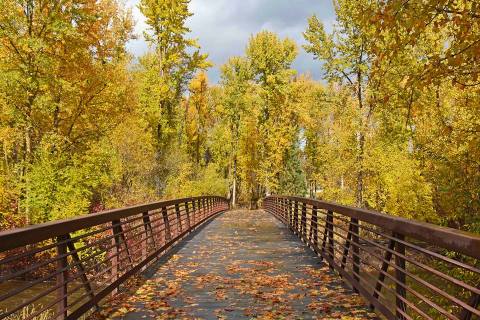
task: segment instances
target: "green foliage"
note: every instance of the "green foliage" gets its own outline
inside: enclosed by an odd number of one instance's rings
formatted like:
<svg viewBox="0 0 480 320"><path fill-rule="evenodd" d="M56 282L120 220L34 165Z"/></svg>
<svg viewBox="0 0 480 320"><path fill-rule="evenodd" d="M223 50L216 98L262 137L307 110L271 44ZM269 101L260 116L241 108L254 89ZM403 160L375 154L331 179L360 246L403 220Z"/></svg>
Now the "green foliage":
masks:
<svg viewBox="0 0 480 320"><path fill-rule="evenodd" d="M226 180L219 171L218 167L213 163L199 170L195 170L193 163L185 162L178 168L178 175L171 175L167 182L165 193L166 198L175 198L208 195L223 195L227 194L228 184Z"/></svg>
<svg viewBox="0 0 480 320"><path fill-rule="evenodd" d="M110 162L113 156L113 152L110 148L100 145L95 145L85 153L70 156L64 151L66 144L57 135L45 136L35 153L33 163L26 177L27 191L28 196L24 205L28 207L29 219L32 223L36 223L75 216L86 213L91 204L92 197L95 191L107 188L115 178L114 166Z"/></svg>

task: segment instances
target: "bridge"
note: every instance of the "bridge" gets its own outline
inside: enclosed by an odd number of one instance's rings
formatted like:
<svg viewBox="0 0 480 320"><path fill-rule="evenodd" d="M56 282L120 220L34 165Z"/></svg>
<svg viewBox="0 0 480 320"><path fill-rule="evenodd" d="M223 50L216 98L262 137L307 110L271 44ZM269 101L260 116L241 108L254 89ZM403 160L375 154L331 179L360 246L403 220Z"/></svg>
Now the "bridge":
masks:
<svg viewBox="0 0 480 320"><path fill-rule="evenodd" d="M119 209L7 231L0 232L0 319L309 319L441 319L464 320L480 319L480 236L417 221L391 216L378 212L305 198L281 196L270 196L264 199L262 211L229 210L228 200L222 197L206 196L165 201Z"/></svg>

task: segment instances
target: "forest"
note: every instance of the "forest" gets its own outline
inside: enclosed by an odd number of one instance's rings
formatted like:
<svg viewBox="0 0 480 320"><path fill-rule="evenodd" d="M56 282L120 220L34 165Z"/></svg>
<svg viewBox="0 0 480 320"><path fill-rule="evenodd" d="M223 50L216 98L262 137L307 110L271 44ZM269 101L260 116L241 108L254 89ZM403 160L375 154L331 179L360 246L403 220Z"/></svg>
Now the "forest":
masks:
<svg viewBox="0 0 480 320"><path fill-rule="evenodd" d="M200 195L220 195L229 197L234 204L257 208L265 195L276 194L305 196L374 210L480 233L480 2L467 0L334 0L336 19L332 32L327 32L323 22L312 13L303 35L306 44L302 46L267 29L252 34L241 56L231 57L222 67L219 84L209 82L206 71L214 67L196 39L191 39L187 21L192 14L188 0L141 0L139 7L149 27L144 36L151 49L136 60L125 46L135 35L131 10L115 0L1 0L0 7L0 229L8 229L152 201ZM291 65L302 49L317 60L324 77L321 81L296 71Z"/></svg>

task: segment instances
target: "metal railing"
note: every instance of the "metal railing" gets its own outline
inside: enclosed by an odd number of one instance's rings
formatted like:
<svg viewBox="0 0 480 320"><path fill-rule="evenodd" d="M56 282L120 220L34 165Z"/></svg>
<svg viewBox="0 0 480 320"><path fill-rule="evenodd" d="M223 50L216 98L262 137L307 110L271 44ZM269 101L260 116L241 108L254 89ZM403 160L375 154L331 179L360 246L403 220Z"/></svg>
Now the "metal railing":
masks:
<svg viewBox="0 0 480 320"><path fill-rule="evenodd" d="M216 214L228 209L228 200L221 197L208 196L159 202L97 213L71 219L47 223L0 233L0 319L9 318L46 319L77 319L97 305L105 297L116 290L124 281L147 266L174 244L198 226Z"/></svg>
<svg viewBox="0 0 480 320"><path fill-rule="evenodd" d="M264 208L284 223L323 259L360 294L369 301L372 309L376 309L378 314L388 319L440 319L463 320L480 319L479 303L480 299L480 236L417 221L391 216L377 212L327 202L295 197L272 196L264 199Z"/></svg>

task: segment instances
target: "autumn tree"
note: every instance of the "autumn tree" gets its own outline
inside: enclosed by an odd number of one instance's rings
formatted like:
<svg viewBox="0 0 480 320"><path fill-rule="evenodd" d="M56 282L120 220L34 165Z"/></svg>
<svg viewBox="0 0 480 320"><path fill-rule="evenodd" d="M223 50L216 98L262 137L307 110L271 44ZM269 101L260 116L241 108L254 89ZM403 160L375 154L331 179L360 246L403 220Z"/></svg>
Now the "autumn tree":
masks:
<svg viewBox="0 0 480 320"><path fill-rule="evenodd" d="M250 62L253 79L260 87L260 94L263 100L259 120L261 138L263 142L261 151L263 155L261 161L260 182L267 192L279 192L279 182L281 173L286 163L288 150L294 143L298 130L296 119L297 115L290 102L291 96L291 82L296 71L290 68L297 55L298 50L296 44L290 39L281 39L274 33L267 31L263 31L251 37L246 49L246 55Z"/></svg>
<svg viewBox="0 0 480 320"><path fill-rule="evenodd" d="M58 186L75 185L77 174L88 169L81 155L87 156L94 142L98 140L116 124L114 120L123 107L122 101L128 94L126 88L128 82L124 67L127 61L124 44L130 38L132 26L130 16L113 1L74 1L60 5L56 2L7 0L0 3L0 89L5 107L1 111L1 124L4 131L1 137L6 168L2 175L17 186L14 197L9 200L11 207L7 209L24 213L28 220L35 222L51 217L37 217L58 210L64 211L55 216L74 214L89 206L89 198L97 182L79 179L83 182L73 194L67 192L61 197ZM78 206L74 210L68 207L76 202Z"/></svg>
<svg viewBox="0 0 480 320"><path fill-rule="evenodd" d="M186 25L186 20L192 15L188 9L189 0L141 0L139 7L145 18L150 29L143 34L153 50L140 59L143 70L142 74L141 99L142 108L158 139L159 145L164 145L170 142L171 138L178 132L179 106L188 84L198 69L205 69L210 65L207 61L207 55L200 53L199 46L196 40L187 37L190 30Z"/></svg>
<svg viewBox="0 0 480 320"><path fill-rule="evenodd" d="M256 95L255 89L250 82L251 76L251 69L248 60L242 57L232 57L222 68L222 75L221 84L224 90L223 95L222 108L219 110L222 117L223 133L228 136L227 141L229 141L228 148L222 143L223 148L227 150L227 165L232 179L231 186L232 205L235 206L238 200L239 180L239 168L238 166L239 158L242 157L240 145L242 130L247 130L242 132L247 134L251 131L243 127L247 117L252 117L251 111L254 105L252 102ZM247 190L252 190L254 183L253 179L248 179L245 186ZM255 166L248 168L253 171L257 169ZM252 177L253 173L246 174L246 176ZM253 156L251 153L247 156Z"/></svg>
<svg viewBox="0 0 480 320"><path fill-rule="evenodd" d="M325 75L330 82L337 82L348 87L353 93L359 111L358 124L356 131L357 146L356 155L357 159L355 169L357 173L356 200L356 206L364 207L364 180L365 170L364 166L365 136L372 112L373 106L367 102L367 87L369 80L369 70L368 66L369 60L367 49L369 45L369 41L356 25L356 21L351 18L350 11L360 9L350 1L338 1L336 5L337 22L336 29L331 35L327 35L321 22L314 16L310 17L308 28L304 35L308 43L304 48L318 59L324 62Z"/></svg>
<svg viewBox="0 0 480 320"><path fill-rule="evenodd" d="M478 169L478 137L480 116L478 98L480 84L478 80L479 71L478 54L480 44L478 10L478 4L471 1L390 1L369 6L369 15L352 13L362 29L372 40L372 74L380 89L376 99L383 115L386 135L406 136L411 146L412 155L421 165L422 174L432 188L432 199L436 215L446 224L454 227L478 230L479 224L478 212L480 201L478 193L479 180Z"/></svg>
<svg viewBox="0 0 480 320"><path fill-rule="evenodd" d="M207 128L211 117L207 99L208 99L208 79L205 72L201 72L190 82L189 87L190 95L185 104L186 108L185 113L185 119L186 133L188 141L188 151L198 167L201 161L202 149L204 148L207 137Z"/></svg>

